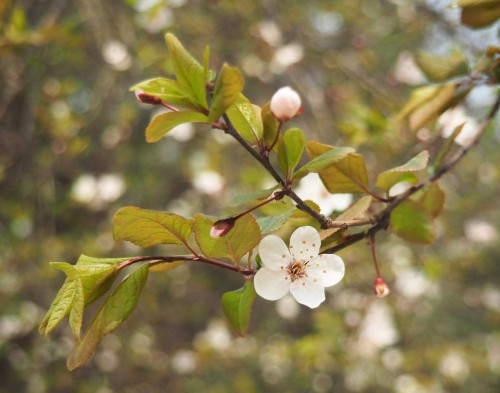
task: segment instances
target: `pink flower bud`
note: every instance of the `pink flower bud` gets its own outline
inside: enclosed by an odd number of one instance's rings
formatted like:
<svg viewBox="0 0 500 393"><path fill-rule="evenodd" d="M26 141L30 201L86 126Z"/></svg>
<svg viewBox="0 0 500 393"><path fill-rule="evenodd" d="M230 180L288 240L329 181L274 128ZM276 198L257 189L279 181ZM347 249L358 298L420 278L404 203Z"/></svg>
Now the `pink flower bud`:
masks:
<svg viewBox="0 0 500 393"><path fill-rule="evenodd" d="M291 88L287 86L279 89L272 97L270 105L270 109L273 114L279 121L283 122L288 120L300 114L302 109L301 106L301 100L299 94Z"/></svg>
<svg viewBox="0 0 500 393"><path fill-rule="evenodd" d="M211 228L210 232L210 236L213 238L218 238L223 237L234 227L235 221L233 218L228 218L230 219L226 219L220 220L214 223Z"/></svg>
<svg viewBox="0 0 500 393"><path fill-rule="evenodd" d="M374 284L374 292L377 297L381 298L385 297L390 294L390 289L389 287L383 278L379 277L377 277Z"/></svg>
<svg viewBox="0 0 500 393"><path fill-rule="evenodd" d="M160 98L150 95L149 95L140 90L137 90L135 93L137 99L141 102L147 104L155 105L159 105L163 102Z"/></svg>

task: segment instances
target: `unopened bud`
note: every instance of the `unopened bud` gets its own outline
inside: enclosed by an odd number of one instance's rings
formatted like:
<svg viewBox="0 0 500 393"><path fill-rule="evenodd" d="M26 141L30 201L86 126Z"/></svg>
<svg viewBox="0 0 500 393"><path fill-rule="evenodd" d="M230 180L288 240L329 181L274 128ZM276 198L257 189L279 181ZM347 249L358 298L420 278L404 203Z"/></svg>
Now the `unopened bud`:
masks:
<svg viewBox="0 0 500 393"><path fill-rule="evenodd" d="M159 105L163 102L160 98L147 94L140 90L136 90L138 91L135 91L136 98L141 102L147 104L155 105Z"/></svg>
<svg viewBox="0 0 500 393"><path fill-rule="evenodd" d="M210 232L210 236L213 238L218 238L223 237L233 228L235 223L235 219L233 218L227 218L229 219L225 219L217 221L212 225Z"/></svg>
<svg viewBox="0 0 500 393"><path fill-rule="evenodd" d="M288 120L302 113L301 100L300 96L296 91L291 88L287 86L279 89L272 97L270 104L270 108L272 113L279 121L283 122Z"/></svg>
<svg viewBox="0 0 500 393"><path fill-rule="evenodd" d="M390 294L390 288L382 277L377 277L374 284L374 292L377 297L381 298L385 297Z"/></svg>

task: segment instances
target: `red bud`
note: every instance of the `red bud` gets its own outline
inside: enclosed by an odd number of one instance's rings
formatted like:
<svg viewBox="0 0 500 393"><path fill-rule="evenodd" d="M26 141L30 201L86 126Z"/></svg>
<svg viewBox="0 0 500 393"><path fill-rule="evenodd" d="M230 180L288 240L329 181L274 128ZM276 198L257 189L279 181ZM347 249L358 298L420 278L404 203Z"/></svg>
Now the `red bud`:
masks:
<svg viewBox="0 0 500 393"><path fill-rule="evenodd" d="M385 297L390 294L390 289L389 287L383 278L379 277L377 277L374 284L374 292L377 297L381 298Z"/></svg>
<svg viewBox="0 0 500 393"><path fill-rule="evenodd" d="M210 232L210 236L213 238L218 238L223 237L233 228L235 223L235 219L231 218L227 219L220 220L214 223L211 228Z"/></svg>
<svg viewBox="0 0 500 393"><path fill-rule="evenodd" d="M140 90L137 90L135 93L137 99L141 102L146 104L157 105L161 105L163 101L159 98L151 95L149 95Z"/></svg>

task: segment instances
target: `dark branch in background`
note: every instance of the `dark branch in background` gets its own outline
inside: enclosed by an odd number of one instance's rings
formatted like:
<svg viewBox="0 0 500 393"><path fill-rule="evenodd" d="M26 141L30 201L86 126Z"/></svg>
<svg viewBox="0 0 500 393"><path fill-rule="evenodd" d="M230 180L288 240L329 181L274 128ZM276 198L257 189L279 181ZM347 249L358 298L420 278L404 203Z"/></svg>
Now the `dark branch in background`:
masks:
<svg viewBox="0 0 500 393"><path fill-rule="evenodd" d="M469 145L460 148L450 160L437 168L433 175L412 187L389 203L387 207L371 218L375 223L372 227L364 231L348 236L340 243L328 249L323 253L335 253L359 241L374 235L379 231L383 229L387 229L389 222L391 213L395 208L412 195L426 186L438 181L441 177L455 167L461 160L479 141L498 112L500 107L500 92L495 102L490 111L483 121L479 125L475 136Z"/></svg>

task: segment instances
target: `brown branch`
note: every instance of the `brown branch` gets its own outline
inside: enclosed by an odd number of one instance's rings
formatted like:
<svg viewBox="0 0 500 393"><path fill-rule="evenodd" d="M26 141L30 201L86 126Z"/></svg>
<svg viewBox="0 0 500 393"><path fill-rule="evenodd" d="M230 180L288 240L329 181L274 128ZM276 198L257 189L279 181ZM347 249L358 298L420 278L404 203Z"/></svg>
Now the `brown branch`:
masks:
<svg viewBox="0 0 500 393"><path fill-rule="evenodd" d="M222 268L240 273L247 276L254 275L256 270L250 269L239 269L235 266L222 261L206 257L202 255L194 256L196 255L179 255L177 256L142 256L131 258L125 261L120 264L119 269L123 269L136 263L145 262L152 262L152 265L182 261L200 262L216 266Z"/></svg>
<svg viewBox="0 0 500 393"><path fill-rule="evenodd" d="M220 128L238 141L242 147L246 150L260 163L283 188L288 196L296 203L298 208L308 214L318 222L321 226L324 229L328 228L329 219L317 212L304 202L289 186L274 168L267 157L262 155L251 147L237 131L226 114L224 114L223 118L225 122L225 126L219 124L213 125Z"/></svg>
<svg viewBox="0 0 500 393"><path fill-rule="evenodd" d="M473 147L477 144L500 109L500 92L495 102L488 114L478 127L476 134L470 144L459 149L451 159L436 169L435 173L409 189L402 194L394 198L387 206L387 207L374 216L367 219L374 220L375 224L370 228L364 231L348 236L340 243L324 251L324 253L335 253L351 245L376 234L378 231L387 229L392 211L404 201L412 195L426 186L438 181L442 176L454 168Z"/></svg>

